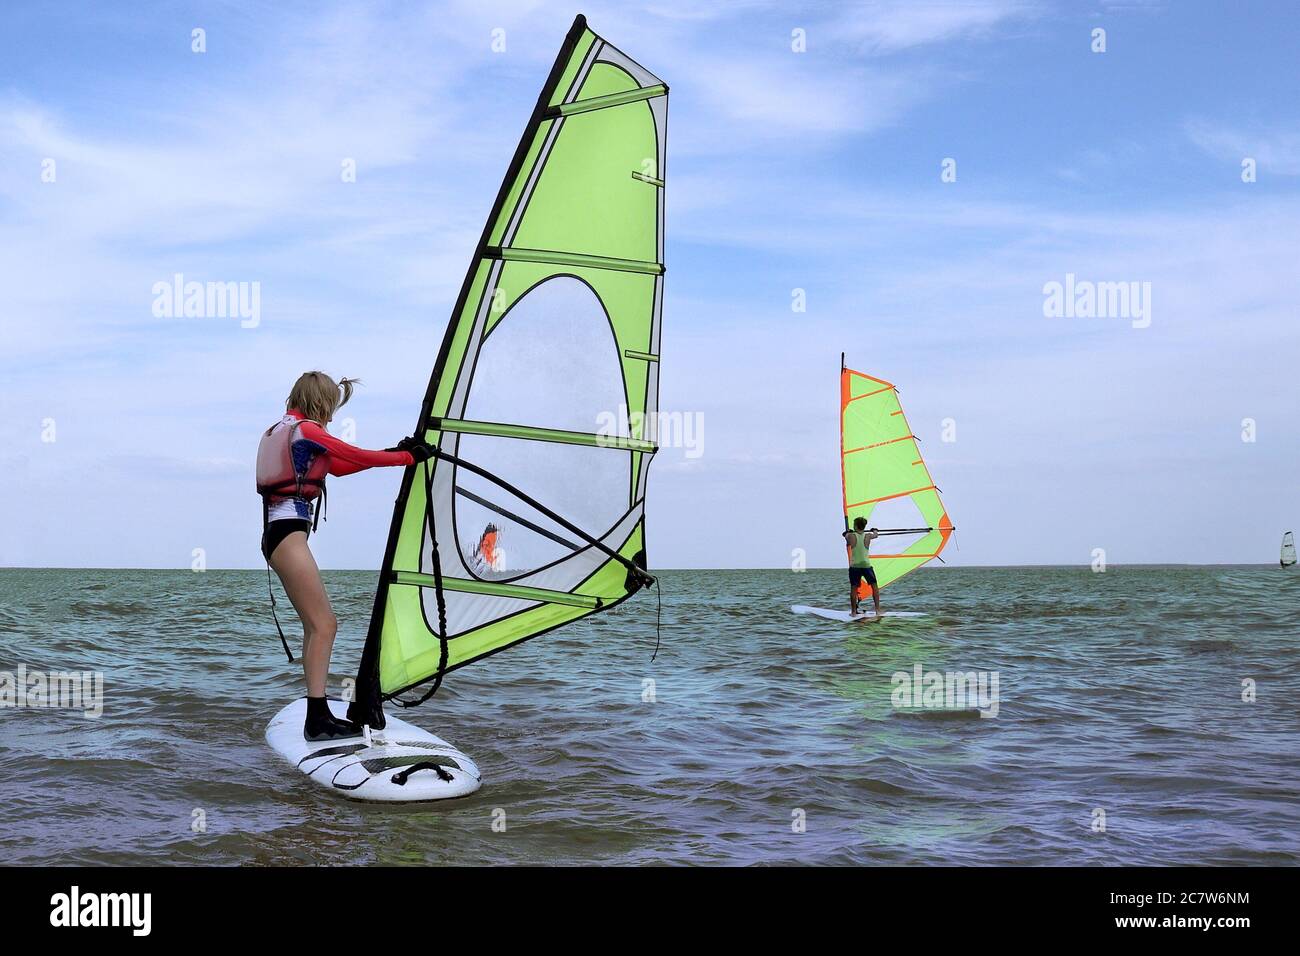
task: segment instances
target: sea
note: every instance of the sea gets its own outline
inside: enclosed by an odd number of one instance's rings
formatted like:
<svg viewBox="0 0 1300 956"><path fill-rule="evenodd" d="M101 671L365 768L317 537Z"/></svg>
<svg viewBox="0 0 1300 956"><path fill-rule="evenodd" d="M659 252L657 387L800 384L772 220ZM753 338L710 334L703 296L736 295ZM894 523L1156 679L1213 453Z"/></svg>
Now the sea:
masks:
<svg viewBox="0 0 1300 956"><path fill-rule="evenodd" d="M10 865L907 865L1295 865L1300 855L1300 567L925 568L885 592L885 608L927 615L847 624L791 613L791 604L845 606L845 571L665 570L659 593L645 591L617 608L451 673L434 699L401 715L452 742L478 762L484 786L471 797L434 804L384 805L350 802L312 783L266 746L266 722L303 690L299 665L286 663L270 615L263 571L0 570L0 858ZM356 669L376 583L375 572L326 572L326 584L341 622L329 689L342 695ZM31 701L33 674L86 673L83 700ZM281 594L281 617L295 645L301 633Z"/></svg>

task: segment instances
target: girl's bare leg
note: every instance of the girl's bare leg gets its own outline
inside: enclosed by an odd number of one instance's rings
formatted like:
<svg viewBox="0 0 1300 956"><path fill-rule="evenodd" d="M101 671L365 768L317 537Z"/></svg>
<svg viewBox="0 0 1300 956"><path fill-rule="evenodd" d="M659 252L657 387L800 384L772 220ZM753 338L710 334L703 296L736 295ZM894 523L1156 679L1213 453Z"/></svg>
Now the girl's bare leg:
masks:
<svg viewBox="0 0 1300 956"><path fill-rule="evenodd" d="M270 565L279 577L288 596L299 616L304 628L304 648L302 659L308 697L321 697L325 695L330 658L337 631L337 621L322 582L318 567L308 546L306 532L297 531L286 536L270 557Z"/></svg>

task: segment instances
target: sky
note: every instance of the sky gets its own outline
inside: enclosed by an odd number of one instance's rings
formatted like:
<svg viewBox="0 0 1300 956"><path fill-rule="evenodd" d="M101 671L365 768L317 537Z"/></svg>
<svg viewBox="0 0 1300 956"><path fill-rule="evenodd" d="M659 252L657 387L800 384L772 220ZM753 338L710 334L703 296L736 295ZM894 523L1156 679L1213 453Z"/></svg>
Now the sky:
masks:
<svg viewBox="0 0 1300 956"><path fill-rule="evenodd" d="M574 14L670 84L661 409L694 421L698 445L663 448L652 467L647 526L651 568L841 566L838 362L893 382L958 531L945 556L952 565L1080 564L1193 563L1276 562L1281 532L1298 526L1300 321L1300 40L1291 3L1126 2L612 3L7 3L0 7L0 435L0 566L260 567L261 510L252 481L256 445L300 371L317 368L365 382L340 417L363 446L387 447L413 428L434 358L478 235L537 94ZM330 517L312 547L324 568L378 568L400 473L386 468L332 482ZM179 274L191 280L258 284L258 320L157 316L155 285ZM1100 316L1049 314L1047 288L1068 283L1125 283L1145 308Z"/></svg>

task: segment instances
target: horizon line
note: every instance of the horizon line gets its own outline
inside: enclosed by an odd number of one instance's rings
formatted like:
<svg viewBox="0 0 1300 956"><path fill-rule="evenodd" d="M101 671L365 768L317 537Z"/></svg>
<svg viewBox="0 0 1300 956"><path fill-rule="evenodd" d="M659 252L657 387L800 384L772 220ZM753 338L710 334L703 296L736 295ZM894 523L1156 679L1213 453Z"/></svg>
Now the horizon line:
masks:
<svg viewBox="0 0 1300 956"><path fill-rule="evenodd" d="M0 565L0 571L188 571L195 574L203 574L212 571L237 571L260 572L265 569L253 567L213 567L200 571L178 566L49 566ZM1272 567L1278 562L1187 563L1179 562L1133 562L1129 563L1108 563L1106 568L1155 568L1160 567L1183 568L1249 567ZM847 566L812 567L799 570L776 567L690 567L647 569L653 573L699 571L780 571L793 574L806 573L810 571L845 571ZM921 571L951 571L965 569L997 570L1002 569L1055 568L1090 569L1090 564L1034 564L984 565L968 564L917 568L915 573ZM322 568L322 572L381 573L379 568Z"/></svg>

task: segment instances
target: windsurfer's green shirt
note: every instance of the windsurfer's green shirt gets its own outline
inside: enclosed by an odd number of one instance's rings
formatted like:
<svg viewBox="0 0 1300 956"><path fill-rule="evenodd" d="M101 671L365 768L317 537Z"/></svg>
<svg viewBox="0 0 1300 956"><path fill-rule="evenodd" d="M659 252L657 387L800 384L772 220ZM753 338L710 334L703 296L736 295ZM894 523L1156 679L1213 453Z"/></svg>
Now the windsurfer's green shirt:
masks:
<svg viewBox="0 0 1300 956"><path fill-rule="evenodd" d="M871 564L869 556L869 539L865 532L847 531L845 536L850 548L849 563L852 568L870 568Z"/></svg>

